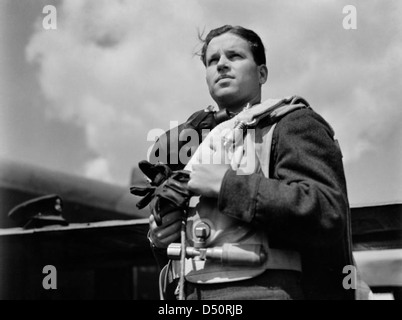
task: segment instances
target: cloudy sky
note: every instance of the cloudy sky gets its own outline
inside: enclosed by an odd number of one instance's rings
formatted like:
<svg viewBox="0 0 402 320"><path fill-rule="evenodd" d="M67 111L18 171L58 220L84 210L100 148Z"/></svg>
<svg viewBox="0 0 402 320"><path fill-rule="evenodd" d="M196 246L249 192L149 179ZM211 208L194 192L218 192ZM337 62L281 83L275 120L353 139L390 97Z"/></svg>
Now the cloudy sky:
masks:
<svg viewBox="0 0 402 320"><path fill-rule="evenodd" d="M148 134L154 128L167 129L174 123L184 121L191 113L213 103L207 91L203 66L196 54L200 47L197 34L225 24L241 25L256 31L265 43L270 77L263 88L263 98L276 98L295 94L303 96L333 127L342 148L350 201L354 205L402 201L402 1L282 0L273 1L251 0L151 0L117 1L106 0L58 1L1 0L0 8L0 157L33 164L64 172L127 186L132 168L146 156L151 144ZM43 27L44 5L53 5L57 11L57 30L47 30ZM356 29L345 29L343 22L347 14L342 11L347 4L356 7Z"/></svg>

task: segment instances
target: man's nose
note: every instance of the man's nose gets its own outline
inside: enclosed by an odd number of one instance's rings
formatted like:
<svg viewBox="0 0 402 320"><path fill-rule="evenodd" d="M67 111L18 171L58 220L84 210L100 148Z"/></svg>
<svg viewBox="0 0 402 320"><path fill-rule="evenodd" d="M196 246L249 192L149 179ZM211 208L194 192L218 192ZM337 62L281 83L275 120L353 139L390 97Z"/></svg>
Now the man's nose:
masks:
<svg viewBox="0 0 402 320"><path fill-rule="evenodd" d="M221 55L217 64L217 67L218 71L221 71L229 68L229 60L223 55Z"/></svg>

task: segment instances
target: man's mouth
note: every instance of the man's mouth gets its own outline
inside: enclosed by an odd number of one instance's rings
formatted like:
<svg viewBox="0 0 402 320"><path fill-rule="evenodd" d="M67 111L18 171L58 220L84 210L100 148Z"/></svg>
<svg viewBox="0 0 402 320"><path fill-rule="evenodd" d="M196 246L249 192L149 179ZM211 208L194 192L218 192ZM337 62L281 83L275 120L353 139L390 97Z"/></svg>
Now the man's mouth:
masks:
<svg viewBox="0 0 402 320"><path fill-rule="evenodd" d="M228 75L222 75L218 77L216 81L217 82L221 81L219 80L229 79L233 79L233 77Z"/></svg>

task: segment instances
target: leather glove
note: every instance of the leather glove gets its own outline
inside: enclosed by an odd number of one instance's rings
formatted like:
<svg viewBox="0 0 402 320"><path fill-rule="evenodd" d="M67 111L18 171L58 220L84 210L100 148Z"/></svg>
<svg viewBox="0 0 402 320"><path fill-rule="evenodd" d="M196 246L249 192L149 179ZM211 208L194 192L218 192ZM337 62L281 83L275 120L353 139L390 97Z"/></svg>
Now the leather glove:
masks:
<svg viewBox="0 0 402 320"><path fill-rule="evenodd" d="M189 172L182 170L172 172L168 166L161 164L153 165L147 161L144 160L139 163L139 167L150 180L150 183L145 187L132 186L130 189L130 193L144 197L137 203L137 207L140 209L151 203L151 211L155 218L156 225L161 225L163 216L172 211L186 208L189 200L192 195L188 189L187 185L189 178Z"/></svg>
<svg viewBox="0 0 402 320"><path fill-rule="evenodd" d="M173 172L167 165L163 164L152 164L145 160L139 162L138 166L143 173L150 179L146 186L130 186L130 193L143 197L136 205L140 210L149 204L153 198L157 186L159 186L171 176Z"/></svg>
<svg viewBox="0 0 402 320"><path fill-rule="evenodd" d="M188 190L187 185L189 178L189 171L180 170L174 172L171 177L170 177L158 187L155 190L154 197L150 205L152 214L154 215L156 224L160 226L162 222L162 217L169 213L173 211L177 211L178 209L183 210L187 208L189 200L192 195L192 193Z"/></svg>
<svg viewBox="0 0 402 320"><path fill-rule="evenodd" d="M154 208L160 212L164 212L161 206L161 202L168 202L173 209L181 208L182 209L186 208L189 199L192 195L188 189L187 184L189 180L189 172L184 170L180 170L174 172L169 178L158 187L157 187L155 191L156 201ZM170 210L165 213L172 211Z"/></svg>

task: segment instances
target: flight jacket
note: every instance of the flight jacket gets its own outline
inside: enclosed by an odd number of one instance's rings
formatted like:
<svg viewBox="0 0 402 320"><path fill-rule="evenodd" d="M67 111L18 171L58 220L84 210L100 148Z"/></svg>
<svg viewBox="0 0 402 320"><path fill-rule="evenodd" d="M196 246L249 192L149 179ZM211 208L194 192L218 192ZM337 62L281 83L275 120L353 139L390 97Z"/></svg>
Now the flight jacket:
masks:
<svg viewBox="0 0 402 320"><path fill-rule="evenodd" d="M218 207L221 213L266 229L271 248L298 250L301 254L303 271L302 278L302 285L306 299L354 299L355 289L344 289L342 280L347 276L343 272L345 266L353 264L351 240L350 212L341 151L334 137L334 132L330 125L310 107L294 111L280 119L275 128L272 139L269 178L257 173L246 175L237 175L235 171L229 169L223 179L218 200Z"/></svg>
<svg viewBox="0 0 402 320"><path fill-rule="evenodd" d="M278 122L274 131L272 141L269 179L257 174L245 175L238 175L232 170L228 170L223 179L217 205L222 213L259 226L263 225L268 235L270 246L274 248L298 250L301 254L303 271L303 287L306 297L312 299L353 299L354 289L343 289L343 280L346 275L342 272L345 265L353 265L351 246L350 217L346 183L340 148L334 138L334 132L328 123L319 115L311 109L301 109L288 114Z"/></svg>

